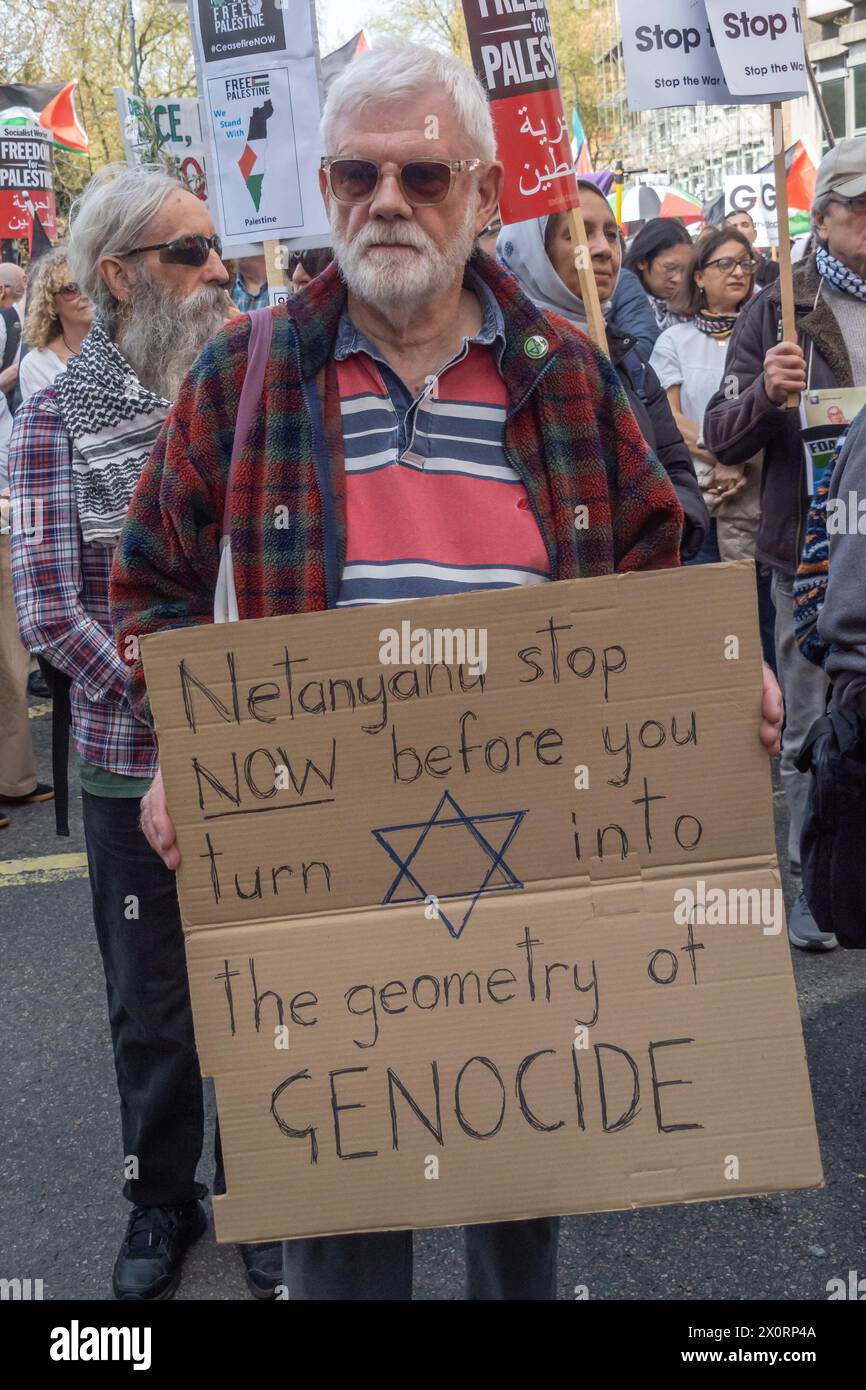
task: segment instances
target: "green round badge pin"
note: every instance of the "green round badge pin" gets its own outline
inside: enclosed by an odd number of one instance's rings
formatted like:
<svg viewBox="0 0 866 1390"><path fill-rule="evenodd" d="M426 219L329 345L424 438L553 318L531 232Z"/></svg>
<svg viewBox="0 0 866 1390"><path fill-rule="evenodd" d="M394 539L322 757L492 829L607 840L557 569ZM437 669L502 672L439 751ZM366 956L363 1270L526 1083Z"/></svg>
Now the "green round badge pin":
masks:
<svg viewBox="0 0 866 1390"><path fill-rule="evenodd" d="M527 339L524 345L524 351L526 356L534 360L540 359L547 355L549 348L548 340L543 335L533 335Z"/></svg>

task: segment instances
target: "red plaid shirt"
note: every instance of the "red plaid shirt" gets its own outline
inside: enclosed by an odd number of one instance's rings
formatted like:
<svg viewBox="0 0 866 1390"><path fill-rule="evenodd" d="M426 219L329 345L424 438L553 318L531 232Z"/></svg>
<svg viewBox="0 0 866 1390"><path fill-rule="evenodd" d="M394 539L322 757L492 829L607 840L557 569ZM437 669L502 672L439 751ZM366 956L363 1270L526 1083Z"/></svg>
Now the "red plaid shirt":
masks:
<svg viewBox="0 0 866 1390"><path fill-rule="evenodd" d="M110 625L108 595L113 548L83 543L73 489L71 446L55 401L52 387L36 393L17 411L9 453L10 488L12 500L12 577L19 626L23 645L69 676L73 740L85 760L118 774L140 778L153 777L158 767L157 751L150 730L133 716L124 692L128 671L117 652Z"/></svg>

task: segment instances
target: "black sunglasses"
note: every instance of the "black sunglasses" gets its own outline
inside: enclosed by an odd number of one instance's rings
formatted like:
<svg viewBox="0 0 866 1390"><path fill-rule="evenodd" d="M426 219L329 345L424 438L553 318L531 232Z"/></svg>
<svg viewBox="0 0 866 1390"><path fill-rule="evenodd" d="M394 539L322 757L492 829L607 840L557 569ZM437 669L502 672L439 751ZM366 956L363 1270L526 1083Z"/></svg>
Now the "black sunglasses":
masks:
<svg viewBox="0 0 866 1390"><path fill-rule="evenodd" d="M291 253L289 268L290 275L294 271L299 263L307 274L314 279L333 261L333 252L331 248L322 248Z"/></svg>
<svg viewBox="0 0 866 1390"><path fill-rule="evenodd" d="M399 183L404 196L412 206L427 206L441 203L450 193L456 173L476 170L483 162L477 159L448 161L432 159L416 159L403 164L398 173ZM324 157L320 165L326 173L333 198L343 203L362 205L372 201L382 177L381 167L372 160L332 157Z"/></svg>
<svg viewBox="0 0 866 1390"><path fill-rule="evenodd" d="M110 253L122 258L150 251L158 251L160 262L168 264L179 264L200 267L205 264L212 250L222 259L222 239L216 234L209 238L201 234L188 234L168 242L145 246L123 253Z"/></svg>

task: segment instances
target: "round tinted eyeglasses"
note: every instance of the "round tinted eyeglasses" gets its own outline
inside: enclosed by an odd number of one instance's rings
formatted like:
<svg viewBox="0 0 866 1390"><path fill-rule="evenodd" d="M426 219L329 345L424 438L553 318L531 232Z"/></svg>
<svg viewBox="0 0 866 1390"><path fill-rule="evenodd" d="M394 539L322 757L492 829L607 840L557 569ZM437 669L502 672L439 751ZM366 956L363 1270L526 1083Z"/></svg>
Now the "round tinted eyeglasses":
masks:
<svg viewBox="0 0 866 1390"><path fill-rule="evenodd" d="M207 237L202 234L188 234L167 242L139 247L124 253L109 253L124 258L150 251L158 251L160 262L167 264L179 264L200 267L205 264L212 250L222 259L222 243L219 234Z"/></svg>
<svg viewBox="0 0 866 1390"><path fill-rule="evenodd" d="M419 159L406 162L399 168L398 179L404 197L412 206L428 206L440 203L450 194L456 174L476 170L483 161L476 159L448 161L429 159ZM361 206L372 201L382 179L382 167L373 161L361 159L326 157L321 160L321 166L326 173L331 193L337 201Z"/></svg>
<svg viewBox="0 0 866 1390"><path fill-rule="evenodd" d="M71 300L79 296L82 292L77 282L69 282L57 288L54 293L67 300Z"/></svg>

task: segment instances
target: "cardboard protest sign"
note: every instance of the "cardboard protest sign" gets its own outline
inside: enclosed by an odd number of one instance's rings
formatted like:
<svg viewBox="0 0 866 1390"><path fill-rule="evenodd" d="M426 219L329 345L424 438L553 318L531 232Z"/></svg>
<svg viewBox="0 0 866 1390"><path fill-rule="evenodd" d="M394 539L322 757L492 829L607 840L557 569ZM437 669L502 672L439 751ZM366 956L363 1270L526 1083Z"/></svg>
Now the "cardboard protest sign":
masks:
<svg viewBox="0 0 866 1390"><path fill-rule="evenodd" d="M779 223L777 203L775 173L768 172L725 176L724 213L748 212L752 218L757 232L756 246L765 247L779 247Z"/></svg>
<svg viewBox="0 0 866 1390"><path fill-rule="evenodd" d="M190 0L189 8L208 155L209 203L227 251L248 246L251 241L326 235L327 223L319 190L321 88L314 4L309 0Z"/></svg>
<svg viewBox="0 0 866 1390"><path fill-rule="evenodd" d="M769 78L769 60L765 61L763 36L748 32L748 56L742 66L735 61L734 70L741 77L746 66L767 67L766 86L735 90L727 76L717 44L716 25L711 26L704 0L618 0L622 25L622 41L629 110L636 111L701 103L720 105L769 102L775 95L795 96L801 93L800 75L791 77L783 94L776 85L777 75ZM794 1L787 0L776 8L785 8ZM738 12L743 4L738 0Z"/></svg>
<svg viewBox="0 0 866 1390"><path fill-rule="evenodd" d="M199 1058L216 1085L228 1192L214 1201L218 1238L227 1241L478 1222L740 1195L821 1184L821 1170L775 856L769 766L758 739L761 665L751 563L583 581L185 630L142 640L169 805L183 858L178 878Z"/></svg>
<svg viewBox="0 0 866 1390"><path fill-rule="evenodd" d="M474 68L489 97L500 159L505 164L505 180L500 201L502 223L508 224L579 207L569 131L559 86L559 75L545 0L535 0L515 14L499 0L462 0Z"/></svg>
<svg viewBox="0 0 866 1390"><path fill-rule="evenodd" d="M15 238L29 236L33 211L37 214L44 230L52 238L56 237L56 217L53 175L53 136L49 130L37 124L25 125L0 125L0 237Z"/></svg>
<svg viewBox="0 0 866 1390"><path fill-rule="evenodd" d="M737 0L736 8L732 8L729 0L704 0L708 19L728 88L734 95L746 97L756 103L786 99L804 94L808 91L805 51L799 0Z"/></svg>
<svg viewBox="0 0 866 1390"><path fill-rule="evenodd" d="M201 131L200 105L197 98L184 98L153 100L139 97L117 86L114 93L127 161L131 165L147 162L151 147L151 139L144 120L144 107L149 115L148 123L155 131L160 143L160 150L175 160L181 177L193 193L207 201L207 184L204 139Z"/></svg>

